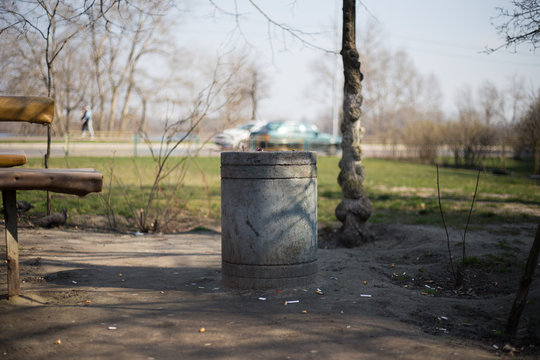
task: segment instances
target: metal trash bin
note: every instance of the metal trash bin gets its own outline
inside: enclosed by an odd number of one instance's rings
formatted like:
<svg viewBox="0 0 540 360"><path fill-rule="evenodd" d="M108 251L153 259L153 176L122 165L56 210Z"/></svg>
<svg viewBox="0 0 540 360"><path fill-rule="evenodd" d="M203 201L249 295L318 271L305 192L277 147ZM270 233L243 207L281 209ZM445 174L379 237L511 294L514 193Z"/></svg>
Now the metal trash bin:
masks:
<svg viewBox="0 0 540 360"><path fill-rule="evenodd" d="M279 152L222 152L221 157L221 207L222 241L222 281L224 286L232 288L253 289L283 288L308 285L314 281L317 273L317 152L301 152L281 151Z"/></svg>

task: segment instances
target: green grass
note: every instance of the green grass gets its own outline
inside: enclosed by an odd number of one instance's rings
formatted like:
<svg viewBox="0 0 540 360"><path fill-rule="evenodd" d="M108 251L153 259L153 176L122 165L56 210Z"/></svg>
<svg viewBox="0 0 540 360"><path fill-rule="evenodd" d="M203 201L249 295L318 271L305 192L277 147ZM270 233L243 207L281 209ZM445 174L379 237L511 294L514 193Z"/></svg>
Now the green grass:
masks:
<svg viewBox="0 0 540 360"><path fill-rule="evenodd" d="M374 211L369 221L376 223L442 224L438 205L435 166L379 159L366 159L364 163L366 177L365 190L373 205ZM70 214L93 215L102 215L106 213L103 198L110 193L110 203L116 214L131 217L133 213L125 199L129 198L134 209L143 207L157 169L150 157L138 158L134 161L130 158L103 158L73 157L68 160L61 158L51 158L50 167L95 168L104 174L104 194L91 194L83 198L60 194L53 194L53 212L65 207L70 209ZM497 176L487 172L481 173L476 205L471 220L471 224L533 221L537 219L519 207L536 208L540 202L540 191L535 182L529 179L521 163L509 161L507 169L513 172L513 176ZM220 157L201 157L185 160L179 169L187 169L181 188L174 190L175 179L162 183L163 196L157 202L162 203L168 199L166 193L175 192L175 207L187 215L220 219ZM439 169L443 208L448 225L464 227L474 191L477 171L444 167ZM334 211L341 200L341 191L337 182L339 157L318 157L318 220L323 226L336 222ZM45 194L39 191L22 191L17 197L35 204L34 212L45 213ZM28 167L41 167L41 159L29 159ZM110 188L111 168L115 177ZM174 157L170 165L183 160ZM181 172L177 171L174 176L180 176Z"/></svg>
<svg viewBox="0 0 540 360"><path fill-rule="evenodd" d="M429 165L378 159L366 159L364 163L366 176L365 189L375 209L370 222L420 224L441 224L437 193L436 167ZM507 209L508 207L525 206L532 208L540 204L540 192L536 183L528 178L528 174L519 162L509 160L508 169L514 172L513 176L497 176L487 172L481 173L475 209L470 223L482 224L487 223L532 221L533 217L522 211ZM466 220L474 192L477 172L475 170L448 168L439 168L440 179L441 199L447 223L452 226L464 225ZM319 219L324 222L333 219L332 211L341 199L340 189L335 180L338 173L336 158L319 158Z"/></svg>
<svg viewBox="0 0 540 360"><path fill-rule="evenodd" d="M496 255L492 254L488 254L483 257L473 264L467 264L477 267L481 268L487 271L503 273L514 273L518 271L523 271L525 267L525 262L519 261L515 253L506 252L501 254Z"/></svg>

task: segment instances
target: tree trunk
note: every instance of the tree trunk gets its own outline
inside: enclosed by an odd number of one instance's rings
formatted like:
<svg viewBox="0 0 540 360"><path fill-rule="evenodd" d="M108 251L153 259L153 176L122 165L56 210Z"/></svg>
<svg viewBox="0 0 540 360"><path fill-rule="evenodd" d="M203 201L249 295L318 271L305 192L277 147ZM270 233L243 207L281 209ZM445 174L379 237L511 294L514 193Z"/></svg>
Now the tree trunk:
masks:
<svg viewBox="0 0 540 360"><path fill-rule="evenodd" d="M119 131L122 131L126 130L126 126L128 122L127 113L128 113L129 101L131 96L132 88L133 88L131 84L129 84L126 90L124 101L121 112L120 113L120 118L118 128Z"/></svg>
<svg viewBox="0 0 540 360"><path fill-rule="evenodd" d="M250 120L254 120L257 119L257 114L258 98L257 100L258 92L258 71L254 68L252 71L251 87L250 92L250 96L252 105L252 109L251 116Z"/></svg>
<svg viewBox="0 0 540 360"><path fill-rule="evenodd" d="M515 339L521 314L525 306L529 289L530 287L540 252L540 224L539 224L532 247L530 251L524 274L520 282L519 288L516 294L515 300L508 319L506 327L506 333Z"/></svg>
<svg viewBox="0 0 540 360"><path fill-rule="evenodd" d="M112 88L112 92L111 105L109 117L110 115L110 117L107 124L107 132L109 133L114 130L118 130L115 127L116 108L119 94L118 95L118 91L119 91L117 86L113 85Z"/></svg>
<svg viewBox="0 0 540 360"><path fill-rule="evenodd" d="M342 158L339 164L341 170L338 178L338 182L342 190L342 201L335 210L336 216L343 224L338 235L338 240L341 245L349 247L358 246L372 239L373 235L368 231L366 223L372 212L372 206L363 189L364 173L364 168L361 161L362 154L361 141L363 134L363 129L360 125L361 106L362 102L361 89L361 83L363 76L360 70L359 54L356 48L355 0L343 0L343 31L341 55L343 60L345 82L344 87L343 120L341 125L342 137Z"/></svg>
<svg viewBox="0 0 540 360"><path fill-rule="evenodd" d="M102 72L100 66L100 62L103 57L103 49L105 42L105 35L102 41L98 44L96 36L96 30L94 26L92 26L92 52L93 56L92 59L94 67L95 75L96 82L98 90L98 97L99 101L96 113L95 126L95 130L99 131L105 129L103 125L103 119L105 111L105 93L103 81L103 77Z"/></svg>
<svg viewBox="0 0 540 360"><path fill-rule="evenodd" d="M538 175L539 173L540 175L540 142L536 141L535 143L534 150L534 174Z"/></svg>

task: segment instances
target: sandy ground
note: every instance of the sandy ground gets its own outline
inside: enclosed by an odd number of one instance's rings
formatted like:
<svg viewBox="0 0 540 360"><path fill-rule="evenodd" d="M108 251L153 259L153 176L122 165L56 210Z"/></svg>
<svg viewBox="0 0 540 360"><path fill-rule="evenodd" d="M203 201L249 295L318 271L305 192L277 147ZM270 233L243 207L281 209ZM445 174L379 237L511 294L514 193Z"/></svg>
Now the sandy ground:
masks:
<svg viewBox="0 0 540 360"><path fill-rule="evenodd" d="M540 359L540 273L537 269L519 331L519 339L509 344L516 349L511 353L502 332L536 228L536 224L514 224L471 229L467 237L468 255L479 259L465 273L466 286L458 290L451 285L444 229L429 226L373 225L378 240L356 249L319 249L319 276L312 287L266 291L230 290L221 286L220 234L212 232L141 236L69 230L20 229L22 296L13 301L6 300L6 266L0 269L0 353L0 359L403 359L493 359L501 357ZM451 230L452 248L460 256L460 230ZM295 304L284 305L286 300L300 300ZM326 235L323 231L321 238L322 246Z"/></svg>

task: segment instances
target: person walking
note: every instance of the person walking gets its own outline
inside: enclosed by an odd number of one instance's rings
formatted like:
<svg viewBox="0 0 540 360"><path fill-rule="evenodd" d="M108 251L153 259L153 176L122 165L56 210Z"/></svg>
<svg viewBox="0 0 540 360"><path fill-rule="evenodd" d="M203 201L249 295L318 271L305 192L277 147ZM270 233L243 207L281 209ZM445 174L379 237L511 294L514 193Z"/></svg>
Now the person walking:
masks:
<svg viewBox="0 0 540 360"><path fill-rule="evenodd" d="M88 131L92 140L95 138L95 133L94 133L92 117L92 113L91 109L87 106L85 106L83 116L81 117L82 125L82 132L81 136L84 137L86 136L86 132Z"/></svg>

